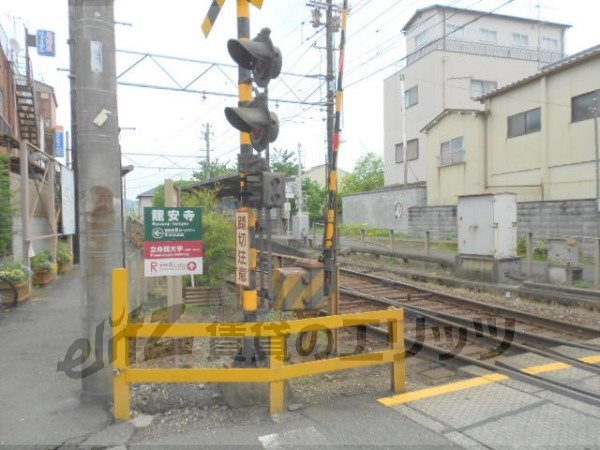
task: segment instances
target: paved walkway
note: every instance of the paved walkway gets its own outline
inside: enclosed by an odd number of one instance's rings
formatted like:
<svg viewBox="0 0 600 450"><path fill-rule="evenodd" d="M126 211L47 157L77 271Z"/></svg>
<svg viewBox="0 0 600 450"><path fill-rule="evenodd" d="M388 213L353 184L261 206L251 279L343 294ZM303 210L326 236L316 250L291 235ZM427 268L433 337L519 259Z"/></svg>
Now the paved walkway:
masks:
<svg viewBox="0 0 600 450"><path fill-rule="evenodd" d="M81 291L80 272L76 271L60 278L50 286L36 291L36 298L8 311L0 317L0 396L0 446L13 445L25 446L40 445L55 447L72 438L88 435L104 428L108 422L108 415L104 408L82 404L79 399L81 381L67 378L63 372L57 372L57 362L63 360L67 349L80 335L81 322L80 315Z"/></svg>

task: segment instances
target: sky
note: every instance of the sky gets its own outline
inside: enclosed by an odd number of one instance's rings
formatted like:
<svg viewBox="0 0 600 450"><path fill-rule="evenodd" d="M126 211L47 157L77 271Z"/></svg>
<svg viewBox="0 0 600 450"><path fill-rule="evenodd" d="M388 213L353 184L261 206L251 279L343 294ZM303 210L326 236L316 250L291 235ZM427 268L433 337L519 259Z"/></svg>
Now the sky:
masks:
<svg viewBox="0 0 600 450"><path fill-rule="evenodd" d="M122 129L120 140L124 165L133 164L135 168L127 177L127 197L131 199L162 182L165 178L188 179L205 153L204 126L210 123L211 159L236 165L240 136L224 118L223 108L236 105L236 98L207 94L193 94L118 85L119 123ZM344 107L342 130L343 141L339 161L341 169L351 170L359 158L367 152L383 154L383 80L401 68L405 50L405 41L400 30L417 9L436 3L431 0L351 0L347 34ZM279 115L281 134L271 148L287 149L296 152L301 146L303 167L310 167L325 163L325 110L321 106L277 102L272 99L320 103L324 99L325 89L321 75L325 73L325 34L322 28L313 28L307 0L265 0L261 11L251 6L251 35L255 36L262 27L269 27L274 44L282 50L284 74L270 83L271 110ZM229 64L233 64L226 50L226 41L236 36L236 0L227 0L208 38L202 34L201 24L212 0L115 0L116 49ZM39 56L32 51L33 72L37 78L55 87L58 104L57 123L68 129L70 124L69 85L66 70L69 66L67 41L68 35L67 0L1 0L0 24L5 35L22 43L25 25L32 33L39 28L56 32L57 56L53 58ZM600 3L596 0L514 0L496 12L573 25L567 32L566 51L571 54L600 43L597 19L600 14ZM119 82L168 86L187 85L210 66L203 64L155 58L175 80L170 79L149 57L119 78ZM214 67L190 86L193 90L237 94L237 73L236 68ZM507 0L439 0L437 3L490 12ZM119 74L136 62L141 56L117 52L117 70Z"/></svg>

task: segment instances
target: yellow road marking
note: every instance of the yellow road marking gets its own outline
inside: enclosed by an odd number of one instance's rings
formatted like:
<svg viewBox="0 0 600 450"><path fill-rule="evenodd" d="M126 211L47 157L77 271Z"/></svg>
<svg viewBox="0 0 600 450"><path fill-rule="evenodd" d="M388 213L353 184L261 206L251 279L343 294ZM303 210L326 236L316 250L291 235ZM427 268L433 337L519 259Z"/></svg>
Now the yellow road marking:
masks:
<svg viewBox="0 0 600 450"><path fill-rule="evenodd" d="M444 385L391 396L378 399L378 402L388 407L439 396L490 384L511 379L506 375L498 373L491 373L461 381ZM521 369L522 372L534 375L551 372L561 371L572 367L571 365L560 362L553 363L525 368ZM600 355L591 355L578 359L586 364L596 364L600 363Z"/></svg>
<svg viewBox="0 0 600 450"><path fill-rule="evenodd" d="M379 402L386 406L392 406L442 395L449 393L465 390L508 379L508 376L496 373L492 373L462 381L440 386L425 389L417 391L404 393L389 397L378 399Z"/></svg>

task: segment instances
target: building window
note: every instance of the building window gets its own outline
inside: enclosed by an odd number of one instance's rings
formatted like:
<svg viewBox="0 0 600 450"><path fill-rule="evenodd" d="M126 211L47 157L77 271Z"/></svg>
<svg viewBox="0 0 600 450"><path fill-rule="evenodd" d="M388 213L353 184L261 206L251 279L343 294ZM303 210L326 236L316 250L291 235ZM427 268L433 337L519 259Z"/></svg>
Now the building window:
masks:
<svg viewBox="0 0 600 450"><path fill-rule="evenodd" d="M459 137L441 143L440 152L440 166L444 166L456 164L464 163L464 141L463 137Z"/></svg>
<svg viewBox="0 0 600 450"><path fill-rule="evenodd" d="M459 25L447 24L446 27L446 35L451 38L454 39L463 40L464 38L464 33L465 29L464 26Z"/></svg>
<svg viewBox="0 0 600 450"><path fill-rule="evenodd" d="M559 47L557 39L549 38L542 38L542 42L541 42L543 51L544 50L553 51L558 51Z"/></svg>
<svg viewBox="0 0 600 450"><path fill-rule="evenodd" d="M415 86L410 89L405 91L405 107L408 108L417 104L418 104L418 86Z"/></svg>
<svg viewBox="0 0 600 450"><path fill-rule="evenodd" d="M480 39L482 42L495 43L497 42L497 32L494 30L487 29L481 28L480 31Z"/></svg>
<svg viewBox="0 0 600 450"><path fill-rule="evenodd" d="M477 98L482 96L496 89L497 87L497 82L493 81L477 80L471 80L470 85L471 98Z"/></svg>
<svg viewBox="0 0 600 450"><path fill-rule="evenodd" d="M513 38L513 45L520 47L527 47L529 44L528 35L518 33L514 33L512 34Z"/></svg>
<svg viewBox="0 0 600 450"><path fill-rule="evenodd" d="M427 35L427 30L424 31L415 36L415 47L418 48L422 47L424 45L428 42Z"/></svg>
<svg viewBox="0 0 600 450"><path fill-rule="evenodd" d="M541 108L537 108L508 117L508 138L515 137L539 131L541 130Z"/></svg>
<svg viewBox="0 0 600 450"><path fill-rule="evenodd" d="M4 100L5 98L4 93L2 89L0 89L0 116L4 117Z"/></svg>
<svg viewBox="0 0 600 450"><path fill-rule="evenodd" d="M596 90L588 93L573 97L571 102L572 122L575 122L597 117L600 117L600 90Z"/></svg>
<svg viewBox="0 0 600 450"><path fill-rule="evenodd" d="M418 159L419 153L419 145L418 139L414 139L407 142L407 161ZM401 143L395 145L396 153L396 163L404 163L403 154L403 144Z"/></svg>

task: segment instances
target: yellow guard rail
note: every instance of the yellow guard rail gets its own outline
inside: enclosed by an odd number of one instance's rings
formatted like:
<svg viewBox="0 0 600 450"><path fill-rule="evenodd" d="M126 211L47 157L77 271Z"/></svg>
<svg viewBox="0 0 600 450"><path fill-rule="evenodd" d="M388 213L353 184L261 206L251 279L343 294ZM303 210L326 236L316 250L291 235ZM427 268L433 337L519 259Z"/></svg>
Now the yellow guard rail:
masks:
<svg viewBox="0 0 600 450"><path fill-rule="evenodd" d="M406 391L406 376L403 320L405 312L401 309L393 309L280 322L234 323L129 323L128 269L113 269L113 308L112 312L113 324L114 375L114 414L116 419L129 420L131 398L130 385L136 383L152 383L263 382L270 383L270 415L283 413L285 406L285 380L300 377L348 369L391 363L391 386L394 393L401 393ZM141 368L129 367L129 340L137 337L153 338L164 337L176 338L189 337L265 337L269 337L269 368ZM386 324L389 328L390 346L388 350L350 355L294 364L285 364L288 336L306 332L372 325L376 326Z"/></svg>

